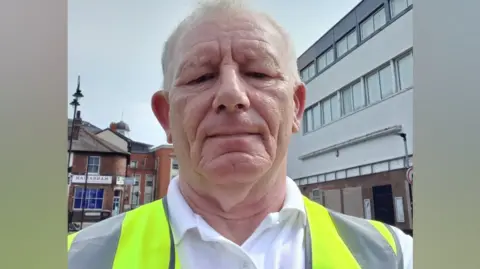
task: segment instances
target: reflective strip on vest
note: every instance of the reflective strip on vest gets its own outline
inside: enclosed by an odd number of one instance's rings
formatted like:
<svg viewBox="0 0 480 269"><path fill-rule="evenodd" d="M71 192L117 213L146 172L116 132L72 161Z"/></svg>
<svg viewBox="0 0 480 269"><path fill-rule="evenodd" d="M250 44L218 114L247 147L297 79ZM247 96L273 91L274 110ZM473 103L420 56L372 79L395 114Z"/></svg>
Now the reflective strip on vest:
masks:
<svg viewBox="0 0 480 269"><path fill-rule="evenodd" d="M403 257L399 243L393 230L388 226L380 222L363 219L331 211L306 198L304 200L307 213L311 238L311 257L312 269L320 268L377 269L403 269Z"/></svg>
<svg viewBox="0 0 480 269"><path fill-rule="evenodd" d="M68 269L180 269L180 263L171 243L173 239L162 201L158 200L128 212L107 219L68 236ZM390 226L374 221L354 217L331 211L305 197L305 206L307 214L308 224L306 228L311 236L305 239L306 265L313 269L339 268L346 269L403 269L403 257L397 237Z"/></svg>

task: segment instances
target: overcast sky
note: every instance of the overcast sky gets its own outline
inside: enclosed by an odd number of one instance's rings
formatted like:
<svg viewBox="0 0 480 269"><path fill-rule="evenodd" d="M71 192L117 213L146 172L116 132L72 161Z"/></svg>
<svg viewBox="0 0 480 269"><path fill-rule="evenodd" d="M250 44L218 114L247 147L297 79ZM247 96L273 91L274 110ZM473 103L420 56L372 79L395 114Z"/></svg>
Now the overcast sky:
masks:
<svg viewBox="0 0 480 269"><path fill-rule="evenodd" d="M68 74L69 100L76 88L77 75L81 74L81 87L85 96L79 103L83 119L101 128L106 128L112 122L122 119L130 125L132 139L154 145L166 143L164 132L151 111L150 98L162 83L161 54L163 44L173 29L195 6L194 0L78 0L69 0L69 51ZM296 2L289 0L257 0L253 2L255 7L272 15L290 34L294 41L297 55L302 53L355 6L361 0L303 0ZM68 118L72 117L73 109L69 107Z"/></svg>

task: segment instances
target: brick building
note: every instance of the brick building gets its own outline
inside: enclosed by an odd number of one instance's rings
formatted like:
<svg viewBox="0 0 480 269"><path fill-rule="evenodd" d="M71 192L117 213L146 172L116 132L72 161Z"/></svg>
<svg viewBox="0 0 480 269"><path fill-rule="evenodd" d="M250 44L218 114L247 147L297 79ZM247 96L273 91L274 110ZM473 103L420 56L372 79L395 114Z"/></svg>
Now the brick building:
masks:
<svg viewBox="0 0 480 269"><path fill-rule="evenodd" d="M73 211L73 221L78 223L82 218L82 208L84 208L84 216L83 220L86 222L96 222L103 218L102 213L106 213L107 216L121 212L125 201L124 190L121 183L126 174L129 156L129 152L124 150L105 140L99 137L80 124L75 124L73 131L69 131L69 135L72 135L72 154L70 172L68 208ZM76 119L81 123L80 113L78 113Z"/></svg>
<svg viewBox="0 0 480 269"><path fill-rule="evenodd" d="M108 215L115 215L161 198L166 194L170 179L178 173L178 165L173 156L173 147L169 145L162 145L155 147L151 145L131 139L129 134L130 128L125 122L111 123L109 127L103 130L92 124L82 120L79 111L76 116L73 142L69 168L69 176L71 183L68 188L69 198L68 208L73 211L73 222L78 222L81 218L81 210L83 198L83 188L87 171L89 171L85 203L86 207L84 222L94 222L100 220L102 211ZM126 177L135 179L132 186L124 184ZM72 120L69 118L69 135L71 132Z"/></svg>
<svg viewBox="0 0 480 269"><path fill-rule="evenodd" d="M111 123L108 128L97 133L97 136L101 137L128 151L130 154L126 175L135 179L134 185L126 187L127 196L124 210L128 210L161 198L166 194L170 180L177 172L178 166L172 156L173 148L171 145L162 145L157 147L131 139L129 135L130 128L125 122L121 121L117 123Z"/></svg>

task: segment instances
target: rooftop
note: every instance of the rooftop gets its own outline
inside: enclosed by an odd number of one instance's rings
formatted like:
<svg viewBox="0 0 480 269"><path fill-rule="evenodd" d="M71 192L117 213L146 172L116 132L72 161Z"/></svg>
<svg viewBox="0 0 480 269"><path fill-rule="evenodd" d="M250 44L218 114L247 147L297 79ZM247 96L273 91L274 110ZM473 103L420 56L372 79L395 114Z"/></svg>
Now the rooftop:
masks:
<svg viewBox="0 0 480 269"><path fill-rule="evenodd" d="M129 153L110 143L105 140L100 138L93 133L89 131L87 127L81 126L79 132L78 139L72 141L72 152L84 152L107 153L117 153L121 155L129 155Z"/></svg>
<svg viewBox="0 0 480 269"><path fill-rule="evenodd" d="M98 127L94 125L87 121L83 121L82 119L82 127L86 128L89 131L93 133L97 133L98 132L102 130ZM73 120L72 119L68 119L68 127L71 127L72 125Z"/></svg>

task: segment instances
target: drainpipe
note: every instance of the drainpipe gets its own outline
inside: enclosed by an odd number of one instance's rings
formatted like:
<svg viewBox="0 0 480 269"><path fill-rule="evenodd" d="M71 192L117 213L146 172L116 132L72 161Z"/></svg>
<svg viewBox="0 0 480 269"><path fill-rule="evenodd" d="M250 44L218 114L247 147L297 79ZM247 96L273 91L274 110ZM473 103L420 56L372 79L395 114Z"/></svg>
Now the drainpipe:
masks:
<svg viewBox="0 0 480 269"><path fill-rule="evenodd" d="M131 147L131 143L129 142L127 142L127 152L129 153L126 158L125 176L125 180L128 176L128 169L130 162ZM127 191L124 183L123 188L123 194L121 200L122 206L121 204L122 209L122 213L124 211L124 207L126 194Z"/></svg>
<svg viewBox="0 0 480 269"><path fill-rule="evenodd" d="M406 169L410 168L409 161L409 156L407 142L407 137L406 133L400 133L398 134L402 139L404 144L405 158L404 162L404 166ZM410 223L410 227L412 227L413 211L413 201L412 186L413 185L408 182L409 202Z"/></svg>

